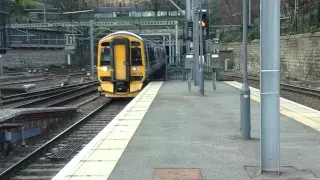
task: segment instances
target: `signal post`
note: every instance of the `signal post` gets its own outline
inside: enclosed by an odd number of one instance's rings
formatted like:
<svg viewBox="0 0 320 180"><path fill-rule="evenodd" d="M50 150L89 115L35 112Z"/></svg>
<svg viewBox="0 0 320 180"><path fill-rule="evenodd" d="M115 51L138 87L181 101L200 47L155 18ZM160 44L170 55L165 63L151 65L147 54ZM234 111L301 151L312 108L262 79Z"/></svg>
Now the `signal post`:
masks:
<svg viewBox="0 0 320 180"><path fill-rule="evenodd" d="M206 50L205 45L206 36L208 28L208 21L206 11L201 8L201 23L200 40L200 75L200 95L203 96L204 96L204 66ZM203 5L199 6L202 7L202 6Z"/></svg>

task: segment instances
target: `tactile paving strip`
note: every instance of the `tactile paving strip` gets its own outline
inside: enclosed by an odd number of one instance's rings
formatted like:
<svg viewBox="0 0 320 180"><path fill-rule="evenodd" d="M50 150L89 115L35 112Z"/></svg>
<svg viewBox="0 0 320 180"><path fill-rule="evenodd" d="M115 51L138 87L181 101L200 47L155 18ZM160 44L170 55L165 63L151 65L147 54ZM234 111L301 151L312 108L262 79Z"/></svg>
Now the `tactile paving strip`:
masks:
<svg viewBox="0 0 320 180"><path fill-rule="evenodd" d="M166 169L164 168L162 169L158 168L160 169L155 169L153 173L153 177L152 180L201 180L200 169L180 169L170 168Z"/></svg>

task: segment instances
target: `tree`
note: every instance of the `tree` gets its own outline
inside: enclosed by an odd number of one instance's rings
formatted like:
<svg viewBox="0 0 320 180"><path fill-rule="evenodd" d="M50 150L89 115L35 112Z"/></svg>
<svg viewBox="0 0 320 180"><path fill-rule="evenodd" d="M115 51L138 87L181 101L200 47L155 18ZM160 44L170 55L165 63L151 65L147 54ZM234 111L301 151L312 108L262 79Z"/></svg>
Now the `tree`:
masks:
<svg viewBox="0 0 320 180"><path fill-rule="evenodd" d="M219 23L222 24L238 25L242 24L242 0L210 0L210 4L209 2L210 8L211 22L220 21ZM260 0L251 0L251 14L252 20L257 18L259 17L260 9Z"/></svg>
<svg viewBox="0 0 320 180"><path fill-rule="evenodd" d="M60 11L63 12L69 12L73 11L88 10L90 8L92 8L90 2L86 0L51 0L51 3L54 7L59 8Z"/></svg>
<svg viewBox="0 0 320 180"><path fill-rule="evenodd" d="M10 15L11 13L11 19L13 23L17 23L30 21L29 20L29 18L26 12L25 13L25 9L32 8L40 8L44 5L36 0L11 0L11 10Z"/></svg>
<svg viewBox="0 0 320 180"><path fill-rule="evenodd" d="M156 19L157 19L157 16L161 6L164 4L164 0L149 0L145 2L145 5L152 9L152 11L154 11Z"/></svg>
<svg viewBox="0 0 320 180"><path fill-rule="evenodd" d="M76 11L87 10L92 8L91 1L90 2L86 0L51 0L50 3L50 4L56 8L58 8L61 13L64 12L71 12ZM80 15L78 14L69 14L68 13L67 18L69 21L76 20L80 18Z"/></svg>
<svg viewBox="0 0 320 180"><path fill-rule="evenodd" d="M210 24L216 25L220 25L221 23L222 18L221 13L221 7L220 9L221 0L212 0L209 5L210 11L210 21L209 19Z"/></svg>

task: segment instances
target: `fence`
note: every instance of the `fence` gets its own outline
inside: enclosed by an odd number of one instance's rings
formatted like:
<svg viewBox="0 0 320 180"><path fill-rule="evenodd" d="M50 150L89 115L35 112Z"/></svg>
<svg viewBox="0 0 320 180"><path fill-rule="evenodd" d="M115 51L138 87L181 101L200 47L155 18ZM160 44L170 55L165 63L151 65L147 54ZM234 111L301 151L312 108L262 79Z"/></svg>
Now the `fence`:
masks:
<svg viewBox="0 0 320 180"><path fill-rule="evenodd" d="M185 60L184 56L167 56L166 66L165 73L165 79L166 81L171 80L182 80L184 81L188 79L188 76L191 72L191 76L192 74L191 70L185 68ZM204 76L205 80L213 80L213 72L214 72L210 66L208 59L210 58L206 57L205 59L204 68ZM193 81L193 77L192 75L192 79Z"/></svg>
<svg viewBox="0 0 320 180"><path fill-rule="evenodd" d="M296 14L282 20L281 23L281 34L284 35L300 34L305 33L313 33L320 30L320 6L313 9L310 9L310 11L301 11Z"/></svg>
<svg viewBox="0 0 320 180"><path fill-rule="evenodd" d="M291 13L284 15L281 19L281 28L280 30L281 36L293 35L298 34L308 33L312 33L320 31L320 1L315 4L311 6L300 7L297 12L291 11ZM218 28L220 31L220 39L224 42L238 42L242 41L242 26L236 27L230 27ZM260 39L260 19L257 17L249 28L248 36L249 40ZM214 31L215 29L210 30Z"/></svg>

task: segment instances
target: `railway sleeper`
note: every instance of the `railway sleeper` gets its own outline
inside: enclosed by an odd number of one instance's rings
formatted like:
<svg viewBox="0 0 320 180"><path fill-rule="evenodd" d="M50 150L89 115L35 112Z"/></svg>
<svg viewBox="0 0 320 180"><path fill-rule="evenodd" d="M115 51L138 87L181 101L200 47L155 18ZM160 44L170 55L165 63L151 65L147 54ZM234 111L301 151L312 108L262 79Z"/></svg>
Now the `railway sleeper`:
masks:
<svg viewBox="0 0 320 180"><path fill-rule="evenodd" d="M22 170L19 172L22 172L24 174L43 174L41 173L48 174L45 172L52 172L57 173L62 169L58 168L52 168L48 167L50 168L34 168L30 169L32 168Z"/></svg>
<svg viewBox="0 0 320 180"><path fill-rule="evenodd" d="M96 134L102 130L102 128L97 129L99 128L90 128L92 129L88 128L82 128L78 130L77 133L82 134L86 133L91 134Z"/></svg>
<svg viewBox="0 0 320 180"><path fill-rule="evenodd" d="M70 138L88 138L88 135L86 134L79 134L75 135L77 134L73 134L71 135L65 139ZM94 137L94 136L93 135L93 137ZM91 137L90 136L90 138L91 138Z"/></svg>
<svg viewBox="0 0 320 180"><path fill-rule="evenodd" d="M112 120L101 120L97 121L91 122L92 125L103 124L104 126L108 125L108 123Z"/></svg>
<svg viewBox="0 0 320 180"><path fill-rule="evenodd" d="M106 123L103 123L99 125L95 124L87 124L81 127L81 128L85 128L91 130L89 129L94 129L92 130L96 129L100 129L104 127L105 125L106 127Z"/></svg>
<svg viewBox="0 0 320 180"><path fill-rule="evenodd" d="M85 136L85 134L89 136L94 136L98 133L97 132L101 132L99 131L96 132L92 131L87 130L83 129L85 130L79 130L76 132L72 134L76 135L80 135L78 134L83 135L84 134Z"/></svg>
<svg viewBox="0 0 320 180"><path fill-rule="evenodd" d="M46 164L31 164L27 167L30 168L62 168L66 165L65 164L51 163L53 164L49 163L44 163Z"/></svg>
<svg viewBox="0 0 320 180"><path fill-rule="evenodd" d="M100 123L102 124L89 124L82 127L93 128L99 128L104 127L108 124L104 123Z"/></svg>
<svg viewBox="0 0 320 180"><path fill-rule="evenodd" d="M71 141L76 141L81 142L82 145L80 146L82 146L88 143L93 139L91 138L85 139L81 138L83 139L78 138L76 139L67 139L61 142L62 143L58 145L66 145L67 144Z"/></svg>

